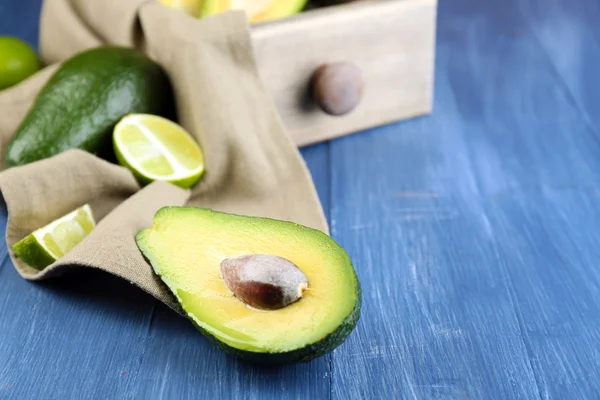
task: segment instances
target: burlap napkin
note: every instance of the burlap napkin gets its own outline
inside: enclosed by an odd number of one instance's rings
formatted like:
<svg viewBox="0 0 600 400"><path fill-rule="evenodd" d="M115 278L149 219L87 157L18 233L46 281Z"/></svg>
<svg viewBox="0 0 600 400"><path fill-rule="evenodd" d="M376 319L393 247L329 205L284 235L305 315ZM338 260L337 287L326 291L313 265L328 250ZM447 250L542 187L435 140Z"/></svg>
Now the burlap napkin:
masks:
<svg viewBox="0 0 600 400"><path fill-rule="evenodd" d="M0 92L0 137L3 155L5 145L22 119L39 89L51 75L60 62L82 50L104 44L115 44L141 48L171 76L179 121L200 143L206 155L207 171L201 183L190 192L160 181L141 188L127 169L107 162L81 150L71 150L54 157L0 172L0 188L8 209L7 245L16 269L24 279L37 280L59 275L71 267L87 267L101 269L129 281L181 313L181 309L136 248L134 236L140 229L150 226L155 212L164 205L193 205L228 212L289 220L328 232L324 216L310 176L298 151L283 127L270 97L264 89L255 64L249 27L244 12L228 12L201 21L164 6L155 0L46 0L43 6L40 29L40 54L48 67L16 87ZM10 246L31 232L88 201L99 223L89 236L62 259L40 272L28 266L16 258Z"/></svg>

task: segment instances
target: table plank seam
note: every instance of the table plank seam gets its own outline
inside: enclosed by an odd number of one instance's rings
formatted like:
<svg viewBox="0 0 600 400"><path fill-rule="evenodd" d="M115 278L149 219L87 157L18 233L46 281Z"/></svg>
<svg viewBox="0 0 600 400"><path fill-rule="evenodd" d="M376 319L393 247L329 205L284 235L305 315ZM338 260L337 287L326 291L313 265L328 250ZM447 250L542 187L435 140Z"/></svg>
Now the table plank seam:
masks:
<svg viewBox="0 0 600 400"><path fill-rule="evenodd" d="M586 127L593 132L593 136L597 143L600 144L600 133L582 104L580 104L567 81L566 81L552 58L535 30L528 27L527 29L531 36L535 45L538 47L545 58L550 67L550 71L554 74L562 89L566 95L566 98L569 102L582 117Z"/></svg>

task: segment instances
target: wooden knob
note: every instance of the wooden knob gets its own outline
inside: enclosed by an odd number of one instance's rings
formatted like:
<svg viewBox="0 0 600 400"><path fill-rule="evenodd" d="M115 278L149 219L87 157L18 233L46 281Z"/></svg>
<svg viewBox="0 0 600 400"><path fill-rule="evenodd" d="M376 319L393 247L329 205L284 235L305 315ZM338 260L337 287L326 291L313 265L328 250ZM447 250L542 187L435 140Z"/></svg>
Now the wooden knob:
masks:
<svg viewBox="0 0 600 400"><path fill-rule="evenodd" d="M347 62L339 62L322 65L316 69L312 78L312 94L315 101L323 111L328 114L337 116L346 114L355 109L361 101L364 89L364 81L360 69L354 64Z"/></svg>

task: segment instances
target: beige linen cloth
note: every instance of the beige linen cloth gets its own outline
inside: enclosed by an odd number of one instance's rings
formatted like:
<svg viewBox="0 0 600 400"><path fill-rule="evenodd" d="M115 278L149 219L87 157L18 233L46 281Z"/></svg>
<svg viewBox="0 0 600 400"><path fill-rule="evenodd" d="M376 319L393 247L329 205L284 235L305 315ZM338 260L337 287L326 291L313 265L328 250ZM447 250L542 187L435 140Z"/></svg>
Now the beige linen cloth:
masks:
<svg viewBox="0 0 600 400"><path fill-rule="evenodd" d="M34 99L37 92L61 62L79 51L104 44L122 45L142 49L169 74L174 91L179 121L200 143L206 155L206 173L200 184L191 190L183 190L167 183L157 182L141 188L127 169L107 162L81 150L70 150L51 158L0 171L0 188L8 209L7 245L14 265L23 279L36 280L57 276L73 267L97 268L127 280L182 314L181 308L144 259L135 244L134 236L138 231L151 225L154 213L164 205L191 205L240 214L262 216L292 221L328 232L326 222L313 183L299 152L282 125L271 99L263 86L255 64L249 27L244 12L232 11L200 21L153 0L46 0L43 5L40 27L40 54L47 67L21 84L0 93L0 127L1 153ZM9 246L35 230L85 203L90 204L99 223L94 231L62 259L40 272L17 259Z"/></svg>

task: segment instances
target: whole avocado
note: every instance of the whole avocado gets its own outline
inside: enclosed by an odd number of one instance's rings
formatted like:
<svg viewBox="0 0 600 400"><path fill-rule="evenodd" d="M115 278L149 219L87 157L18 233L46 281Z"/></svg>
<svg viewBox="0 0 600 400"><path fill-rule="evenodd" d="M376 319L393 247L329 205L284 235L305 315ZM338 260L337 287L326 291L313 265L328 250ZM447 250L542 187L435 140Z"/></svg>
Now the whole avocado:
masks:
<svg viewBox="0 0 600 400"><path fill-rule="evenodd" d="M22 165L53 156L70 149L78 148L112 161L114 157L112 149L112 129L121 118L130 113L145 113L172 117L173 111L172 90L166 73L140 50L117 46L100 46L81 52L64 62L42 88L6 148L5 166L10 167Z"/></svg>

